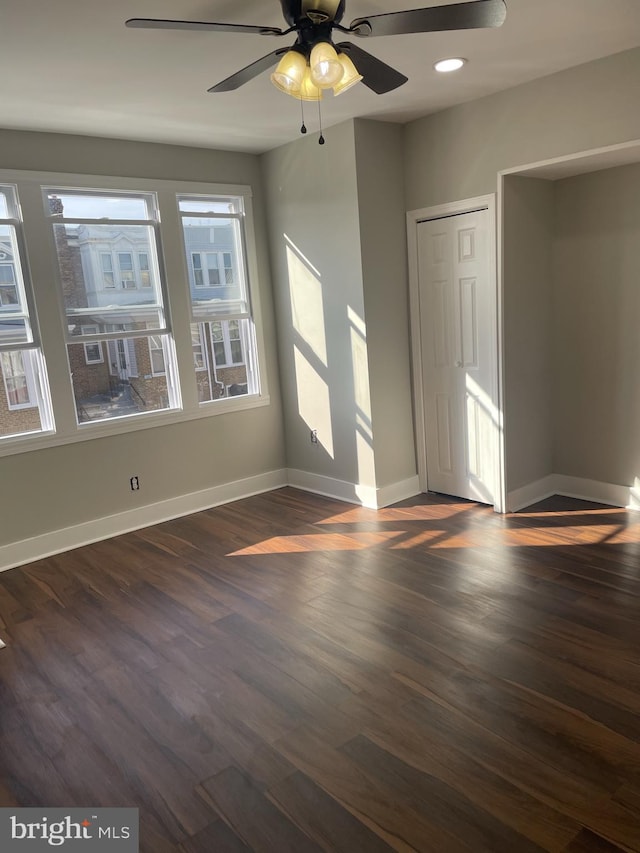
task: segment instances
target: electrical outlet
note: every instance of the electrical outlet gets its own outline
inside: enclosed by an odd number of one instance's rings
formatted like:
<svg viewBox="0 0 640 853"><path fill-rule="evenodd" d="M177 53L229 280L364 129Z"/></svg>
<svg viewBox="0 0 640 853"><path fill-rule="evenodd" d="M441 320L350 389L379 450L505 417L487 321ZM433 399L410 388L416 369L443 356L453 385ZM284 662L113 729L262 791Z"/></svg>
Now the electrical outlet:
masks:
<svg viewBox="0 0 640 853"><path fill-rule="evenodd" d="M132 476L130 479L130 487L132 491L137 491L140 487L139 480L138 476Z"/></svg>
<svg viewBox="0 0 640 853"><path fill-rule="evenodd" d="M318 445L318 434L316 429L312 429L311 431L310 429L310 442L315 445Z"/></svg>

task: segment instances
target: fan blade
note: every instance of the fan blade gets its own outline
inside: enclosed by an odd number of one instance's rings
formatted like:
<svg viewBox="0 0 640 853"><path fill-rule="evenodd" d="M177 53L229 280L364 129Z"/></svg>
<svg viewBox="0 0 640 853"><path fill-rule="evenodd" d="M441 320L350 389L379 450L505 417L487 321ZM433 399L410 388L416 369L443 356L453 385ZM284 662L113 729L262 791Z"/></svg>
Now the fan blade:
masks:
<svg viewBox="0 0 640 853"><path fill-rule="evenodd" d="M505 0L473 0L469 2L375 15L364 18L358 18L351 22L350 31L359 36L381 36L479 28L500 27L506 18L506 7Z"/></svg>
<svg viewBox="0 0 640 853"><path fill-rule="evenodd" d="M378 94L384 94L393 90L407 82L408 78L390 66L352 43L345 42L336 45L341 50L349 54L359 72L363 77L362 83Z"/></svg>
<svg viewBox="0 0 640 853"><path fill-rule="evenodd" d="M232 91L249 82L261 73L274 66L280 57L290 49L288 48L281 48L259 59L207 90L208 92L215 93Z"/></svg>
<svg viewBox="0 0 640 853"><path fill-rule="evenodd" d="M126 20L125 25L130 28L166 29L173 30L192 30L256 34L280 36L285 34L283 30L277 28L248 25L207 22L137 18Z"/></svg>

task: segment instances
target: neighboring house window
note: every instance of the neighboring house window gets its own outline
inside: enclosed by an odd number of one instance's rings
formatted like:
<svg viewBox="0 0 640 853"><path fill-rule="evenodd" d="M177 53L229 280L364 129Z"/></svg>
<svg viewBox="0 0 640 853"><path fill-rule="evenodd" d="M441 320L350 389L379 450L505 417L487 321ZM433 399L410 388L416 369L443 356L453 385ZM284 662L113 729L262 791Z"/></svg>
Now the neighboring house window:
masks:
<svg viewBox="0 0 640 853"><path fill-rule="evenodd" d="M149 348L152 371L153 375L161 375L166 372L165 361L161 336L153 335L149 337Z"/></svg>
<svg viewBox="0 0 640 853"><path fill-rule="evenodd" d="M145 415L158 410L178 409L180 403L176 369L167 370L166 358L173 358L174 348L166 346L171 333L164 295L164 283L151 278L143 290L137 287L135 260L147 267L146 272L160 267L157 257L159 219L155 194L54 188L45 190L45 205L53 211L49 217L54 233L66 321L65 328L78 421L82 425L93 421ZM103 247L113 245L112 252L101 251L103 282L108 264L106 259L117 258L117 286L106 294L91 279L94 262L70 263L75 251L82 257L91 257L97 246ZM97 363L98 350L106 354L109 371L92 371L88 376L79 371L76 351L82 346L85 363ZM138 367L146 361L145 350L150 353L154 373L162 374L164 382L146 389L144 376L139 376ZM132 247L130 251L120 251L123 242Z"/></svg>
<svg viewBox="0 0 640 853"><path fill-rule="evenodd" d="M232 252L193 252L191 256L194 281L196 287L217 287L235 284L233 259ZM209 233L215 233L215 229L209 229Z"/></svg>
<svg viewBox="0 0 640 853"><path fill-rule="evenodd" d="M192 276L192 337L196 370L202 370L201 363L209 372L210 401L229 394L229 386L234 388L233 394L255 395L259 393L259 374L254 321L251 311L248 274L243 261L246 256L244 241L244 201L242 197L186 196L179 195L178 203L183 225L185 252ZM210 353L210 358L197 354L195 342L202 333L203 327L207 327L203 336ZM211 293L201 292L206 287L217 287L217 292Z"/></svg>
<svg viewBox="0 0 640 853"><path fill-rule="evenodd" d="M231 253L225 252L222 255L224 275L225 284L229 285L234 283L234 273L232 261L232 257Z"/></svg>
<svg viewBox="0 0 640 853"><path fill-rule="evenodd" d="M105 362L101 342L97 341L93 341L84 343L85 360L87 365L101 363ZM96 326L82 326L82 331L83 335L89 335L93 333L97 333L98 329Z"/></svg>
<svg viewBox="0 0 640 853"><path fill-rule="evenodd" d="M149 265L149 257L148 253L138 253L138 260L140 272L140 283L142 287L151 287L151 277Z"/></svg>
<svg viewBox="0 0 640 853"><path fill-rule="evenodd" d="M0 185L0 371L2 378L0 385L0 440L36 432L53 431L53 416L49 399L46 368L39 344L38 328L26 297L31 288L26 273L27 266L22 254L22 225L16 187L12 185Z"/></svg>
<svg viewBox="0 0 640 853"><path fill-rule="evenodd" d="M4 381L9 409L25 408L36 405L31 399L28 380L23 356L20 351L0 353Z"/></svg>
<svg viewBox="0 0 640 853"><path fill-rule="evenodd" d="M194 364L196 371L201 371L207 369L206 356L206 351L204 335L204 324L192 324L191 330L192 346L194 357Z"/></svg>
<svg viewBox="0 0 640 853"><path fill-rule="evenodd" d="M228 321L215 321L210 324L213 351L216 366L221 367L244 364L244 358L239 320L230 320Z"/></svg>
<svg viewBox="0 0 640 853"><path fill-rule="evenodd" d="M0 262L0 306L4 306L17 305L19 300L13 263Z"/></svg>
<svg viewBox="0 0 640 853"><path fill-rule="evenodd" d="M200 288L205 287L219 286L222 283L220 279L219 262L218 254L210 252L192 252L192 266L195 286Z"/></svg>
<svg viewBox="0 0 640 853"><path fill-rule="evenodd" d="M101 253L100 257L101 261L102 277L104 288L115 288L115 280L113 266L113 261L111 253Z"/></svg>
<svg viewBox="0 0 640 853"><path fill-rule="evenodd" d="M122 289L135 289L136 285L135 274L133 264L133 254L129 252L124 253L120 252L118 254L118 261L120 272L120 281Z"/></svg>

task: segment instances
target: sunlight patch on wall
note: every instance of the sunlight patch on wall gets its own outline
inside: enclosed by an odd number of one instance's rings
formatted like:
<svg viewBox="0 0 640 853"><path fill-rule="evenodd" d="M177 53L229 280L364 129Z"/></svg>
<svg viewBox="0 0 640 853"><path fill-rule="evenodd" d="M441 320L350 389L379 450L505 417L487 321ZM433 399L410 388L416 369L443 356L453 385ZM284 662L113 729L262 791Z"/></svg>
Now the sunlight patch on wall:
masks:
<svg viewBox="0 0 640 853"><path fill-rule="evenodd" d="M319 443L331 458L334 459L334 449L331 416L331 409L329 388L327 384L296 345L294 345L294 358L299 414L311 431L316 429Z"/></svg>
<svg viewBox="0 0 640 853"><path fill-rule="evenodd" d="M370 391L366 337L366 328L364 322L352 308L347 308L350 327L351 355L352 365L354 396L356 407L354 422L358 471L358 485L375 486L375 460L372 443L373 438L372 429Z"/></svg>
<svg viewBox="0 0 640 853"><path fill-rule="evenodd" d="M319 273L285 235L291 309L292 323L295 330L323 364L327 367L327 354L322 290Z"/></svg>

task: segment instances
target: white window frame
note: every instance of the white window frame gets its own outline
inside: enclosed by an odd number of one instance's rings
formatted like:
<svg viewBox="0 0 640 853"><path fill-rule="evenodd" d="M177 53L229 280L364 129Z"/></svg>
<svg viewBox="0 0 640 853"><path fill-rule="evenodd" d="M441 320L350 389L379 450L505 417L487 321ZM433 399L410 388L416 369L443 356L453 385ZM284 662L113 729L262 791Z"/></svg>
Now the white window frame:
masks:
<svg viewBox="0 0 640 853"><path fill-rule="evenodd" d="M69 173L0 169L0 184L16 185L29 235L29 263L36 303L47 305L46 325L47 360L51 362L51 395L48 386L46 373L39 373L38 392L52 402L51 417L38 433L2 437L0 441L0 457L13 454L90 440L230 413L240 418L243 411L270 405L260 294L259 268L254 225L251 186ZM51 270L56 265L54 239L49 218L42 203L42 188L66 190L109 191L137 196L141 193L156 194L160 214L157 238L158 262L150 258L152 284L162 289L166 311L174 308L180 324L167 344L174 362L171 366L173 382L180 376L181 404L178 408L148 412L143 415L79 423L70 379L66 344L83 342L77 337L69 339L66 334L66 318L61 298L58 293L58 317L51 316ZM250 309L253 321L252 334L255 340L255 366L259 365L259 385L251 394L200 404L189 321L189 278L182 230L176 215L178 198L241 198L243 207L242 224L244 233L245 275L251 286ZM128 333L114 332L112 338L146 336L141 330ZM34 356L44 367L44 356L39 353L39 336L33 344ZM158 274L158 264L171 270L170 278ZM18 343L11 349L25 349L24 344ZM158 335L161 329L143 330Z"/></svg>
<svg viewBox="0 0 640 853"><path fill-rule="evenodd" d="M24 324L24 336L22 340L0 341L0 354L19 352L22 362L28 399L26 403L11 403L9 389L1 362L0 371L3 375L7 406L9 411L37 408L39 412L40 426L35 429L7 435L0 435L0 456L12 451L14 446L21 447L26 440L34 436L50 436L54 430L54 419L50 396L47 370L40 346L39 329L32 291L32 285L23 232L23 222L20 190L15 181L1 176L0 183L6 192L7 205L6 216L0 217L0 224L10 230L13 259L11 263L18 302L15 309L8 312L0 312L0 319L16 320Z"/></svg>
<svg viewBox="0 0 640 853"><path fill-rule="evenodd" d="M182 231L185 258L194 271L194 258L197 254L202 267L202 256L207 251L187 249L185 220L201 219L204 225L217 219L227 223L230 219L237 223L233 231L236 241L235 251L224 248L211 253L218 256L218 268L225 280L223 284L210 287L222 289L233 286L239 290L239 297L227 299L195 300L190 291L192 323L223 321L223 339L226 363L220 365L215 359L215 349L210 326L208 344L211 348L214 381L220 382L215 375L217 368L245 367L248 393L242 396L246 399L259 398L264 392L263 380L264 352L260 329L259 304L256 299L252 277L254 273L248 247L253 238L253 231L249 240L247 234L248 225L246 215L251 203L243 195L234 196L228 191L221 197L216 194L178 194L178 214L182 222ZM240 341L243 361L233 363L227 322L234 320L240 321ZM232 267L235 253L238 277L237 281L226 283L225 255L231 255ZM219 406L220 399L201 402L200 407ZM231 203L228 211L215 211L218 203ZM194 273L194 289L202 290L205 286L196 285ZM196 209L191 209L191 202Z"/></svg>

